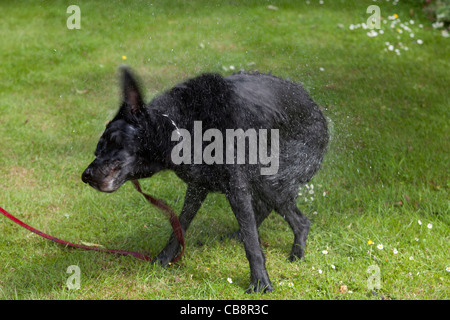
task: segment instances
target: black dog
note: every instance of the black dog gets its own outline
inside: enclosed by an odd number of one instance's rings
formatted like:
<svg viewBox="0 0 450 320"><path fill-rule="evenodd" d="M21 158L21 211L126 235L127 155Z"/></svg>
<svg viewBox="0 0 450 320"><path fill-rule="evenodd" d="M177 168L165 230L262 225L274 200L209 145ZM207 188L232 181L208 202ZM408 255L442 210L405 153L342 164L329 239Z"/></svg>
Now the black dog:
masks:
<svg viewBox="0 0 450 320"><path fill-rule="evenodd" d="M296 200L299 186L309 181L319 168L329 139L326 119L301 85L266 74L241 72L224 78L216 74L204 74L180 84L145 104L136 81L129 69L122 68L123 102L116 116L106 127L95 152L96 158L83 173L82 180L101 192L113 192L128 180L147 178L162 170L171 169L188 185L184 205L179 220L185 232L209 192L221 192L225 194L237 219L240 229L239 236L243 242L250 266L251 280L248 292L267 292L273 290L265 266L265 258L259 242L258 227L273 210L280 214L292 228L295 237L289 260L302 259L310 225L309 219L303 215L296 205ZM262 169L268 169L261 157L255 162L253 155L246 154L244 163L237 161L238 144L226 145L225 137L215 136L216 148L210 155L214 157L214 162L199 158L198 150L192 153L186 147L190 146L187 133L200 140L200 147L204 148L212 139L202 135L209 129L215 129L224 134L237 129L245 130L244 141L249 141L245 151L250 152L251 137L269 144L276 167L264 175ZM180 246L173 233L167 245L157 258L163 266L167 264L179 253ZM220 161L220 155L229 155L230 149L234 158ZM173 158L180 155L182 150L184 162ZM268 141L267 130L272 130L272 139ZM200 126L201 133L194 133Z"/></svg>

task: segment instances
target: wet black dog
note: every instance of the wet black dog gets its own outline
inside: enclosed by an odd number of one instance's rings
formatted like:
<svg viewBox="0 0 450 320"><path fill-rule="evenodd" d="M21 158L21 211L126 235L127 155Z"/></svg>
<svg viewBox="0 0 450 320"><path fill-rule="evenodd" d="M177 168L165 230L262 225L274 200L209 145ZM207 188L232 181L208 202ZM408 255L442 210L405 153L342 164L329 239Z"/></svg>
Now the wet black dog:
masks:
<svg viewBox="0 0 450 320"><path fill-rule="evenodd" d="M240 229L238 234L243 242L250 266L251 280L248 292L267 292L273 290L265 266L265 258L259 242L258 227L272 211L276 211L288 222L294 233L294 242L289 259L302 259L310 225L309 219L303 215L296 205L296 200L299 186L309 181L319 168L329 139L326 119L301 85L266 74L241 72L224 78L216 74L204 74L180 84L145 104L136 80L128 68L122 68L123 102L116 116L106 127L95 152L96 158L83 173L82 180L101 192L113 192L128 180L146 178L162 170L171 169L187 184L184 206L179 217L184 233L209 192L221 192L225 194L237 219ZM173 233L167 245L157 258L163 266L168 264L180 250L180 246ZM250 154L257 140L261 149L266 144L273 162L270 171L264 153ZM247 141L244 160L239 158L239 140ZM229 140L217 133L235 132L230 148ZM194 151L189 150L191 136L194 141ZM226 154L234 158L221 159ZM268 129L272 135L268 142ZM211 141L208 154L207 141Z"/></svg>

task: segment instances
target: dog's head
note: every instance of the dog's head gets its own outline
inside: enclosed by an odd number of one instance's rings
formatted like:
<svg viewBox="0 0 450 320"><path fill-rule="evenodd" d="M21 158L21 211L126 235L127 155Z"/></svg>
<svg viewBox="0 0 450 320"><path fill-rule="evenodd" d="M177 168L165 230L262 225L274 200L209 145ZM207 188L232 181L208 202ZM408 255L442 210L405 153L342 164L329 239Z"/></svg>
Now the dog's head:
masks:
<svg viewBox="0 0 450 320"><path fill-rule="evenodd" d="M149 151L145 147L145 141L149 134L148 129L145 125L148 118L148 114L137 83L131 72L126 68L122 68L122 79L123 101L119 111L112 121L108 123L105 130L98 143L95 153L96 158L86 169L82 175L82 181L89 184L96 189L103 192L111 192L115 191L124 183L128 180L137 179L147 177L160 170L159 165L155 163L147 164L148 156L144 155Z"/></svg>

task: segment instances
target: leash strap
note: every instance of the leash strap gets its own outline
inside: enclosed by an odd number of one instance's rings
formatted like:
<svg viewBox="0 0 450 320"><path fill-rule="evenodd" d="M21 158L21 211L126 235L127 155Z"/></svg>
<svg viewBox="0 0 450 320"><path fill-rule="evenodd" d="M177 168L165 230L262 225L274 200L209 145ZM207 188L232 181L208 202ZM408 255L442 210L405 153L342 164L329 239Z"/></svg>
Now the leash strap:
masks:
<svg viewBox="0 0 450 320"><path fill-rule="evenodd" d="M162 210L166 214L169 219L171 225L175 236L178 241L182 247L181 251L172 261L172 263L176 263L181 257L184 253L185 248L185 244L183 231L181 225L177 216L171 208L162 200L153 197L143 192L138 181L139 180L131 180L136 190L144 196L149 203L157 207Z"/></svg>
<svg viewBox="0 0 450 320"><path fill-rule="evenodd" d="M0 212L5 216L14 222L28 230L40 236L60 244L67 246L89 250L118 254L126 256L130 255L138 259L146 261L153 261L150 257L138 252L123 250L102 248L72 243L52 236L38 230L30 226L12 215L0 206ZM133 180L132 182L138 192L145 196L148 202L164 211L169 217L175 236L182 246L182 251L172 262L174 263L178 261L184 253L185 246L182 228L176 215L170 207L166 203L143 192L137 180Z"/></svg>

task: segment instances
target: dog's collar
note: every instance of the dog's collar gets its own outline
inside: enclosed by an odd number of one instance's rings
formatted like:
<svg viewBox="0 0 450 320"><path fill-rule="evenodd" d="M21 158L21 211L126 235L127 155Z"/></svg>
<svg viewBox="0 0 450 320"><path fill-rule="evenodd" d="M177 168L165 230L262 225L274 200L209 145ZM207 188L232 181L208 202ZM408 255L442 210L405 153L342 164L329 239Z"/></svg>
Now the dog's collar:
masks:
<svg viewBox="0 0 450 320"><path fill-rule="evenodd" d="M174 127L177 133L178 137L178 139L181 135L180 130L172 118L167 114L165 114L161 113L161 116L166 117L171 123Z"/></svg>

